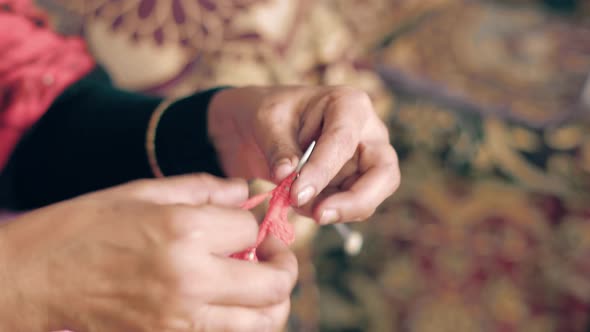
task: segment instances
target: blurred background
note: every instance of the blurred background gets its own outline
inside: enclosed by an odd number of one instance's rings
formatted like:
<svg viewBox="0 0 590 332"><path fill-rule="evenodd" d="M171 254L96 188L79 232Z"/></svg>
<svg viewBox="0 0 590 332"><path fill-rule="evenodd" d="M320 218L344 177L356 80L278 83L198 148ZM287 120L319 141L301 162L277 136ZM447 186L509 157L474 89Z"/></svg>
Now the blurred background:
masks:
<svg viewBox="0 0 590 332"><path fill-rule="evenodd" d="M368 90L379 113L391 130L392 143L399 152L403 179L399 192L382 205L370 222L352 226L365 236L365 246L359 256L347 256L342 248L342 241L333 228L318 229L308 220L296 217L301 278L295 292L289 331L400 331L423 332L502 331L559 332L590 331L590 32L590 1L586 0L122 0L39 0L53 15L54 23L63 33L84 35L94 54L121 87L152 94L179 95L216 85L275 84L349 84Z"/></svg>

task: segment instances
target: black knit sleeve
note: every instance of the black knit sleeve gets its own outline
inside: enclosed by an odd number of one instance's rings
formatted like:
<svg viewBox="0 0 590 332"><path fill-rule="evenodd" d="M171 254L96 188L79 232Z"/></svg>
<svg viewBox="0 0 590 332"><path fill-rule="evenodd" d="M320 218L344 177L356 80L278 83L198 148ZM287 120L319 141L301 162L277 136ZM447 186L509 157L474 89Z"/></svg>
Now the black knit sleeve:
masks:
<svg viewBox="0 0 590 332"><path fill-rule="evenodd" d="M159 98L123 91L114 87L107 81L87 77L70 87L57 99L43 117L25 136L16 148L7 165L0 175L0 202L2 206L14 209L30 209L136 179L153 177L148 161L145 146L148 123L155 109L163 101ZM189 96L172 104L161 118L156 135L156 151L161 169L167 175L195 172L206 172L222 176L215 153L207 134L207 110L210 99L220 89L213 89Z"/></svg>

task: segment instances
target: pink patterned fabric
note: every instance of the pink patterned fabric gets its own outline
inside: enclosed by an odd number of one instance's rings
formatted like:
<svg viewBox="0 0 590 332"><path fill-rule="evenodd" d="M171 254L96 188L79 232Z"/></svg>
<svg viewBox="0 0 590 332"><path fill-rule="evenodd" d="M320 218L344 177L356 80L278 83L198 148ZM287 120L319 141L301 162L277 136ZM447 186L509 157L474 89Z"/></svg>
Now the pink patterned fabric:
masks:
<svg viewBox="0 0 590 332"><path fill-rule="evenodd" d="M78 38L65 38L54 33L48 25L46 16L33 6L30 0L0 0L0 166L1 171L14 147L24 132L38 120L65 88L72 84L92 69L95 62L87 52L84 42Z"/></svg>
<svg viewBox="0 0 590 332"><path fill-rule="evenodd" d="M268 211L263 220L260 226L256 242L254 246L243 251L232 255L231 257L244 260L257 261L256 249L266 238L270 234L275 236L286 244L289 245L293 243L295 238L295 234L293 226L289 221L287 217L289 208L291 207L290 193L291 186L298 173L294 172L283 180L276 188L269 192L252 197L241 205L241 208L247 210L251 209L262 203L267 197L271 197Z"/></svg>

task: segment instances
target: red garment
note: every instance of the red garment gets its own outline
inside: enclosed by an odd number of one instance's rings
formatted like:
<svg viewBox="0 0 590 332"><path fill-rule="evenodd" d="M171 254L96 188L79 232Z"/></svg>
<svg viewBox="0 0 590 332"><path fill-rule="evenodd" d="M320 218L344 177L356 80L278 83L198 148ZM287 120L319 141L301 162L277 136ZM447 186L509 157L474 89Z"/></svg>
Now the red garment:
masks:
<svg viewBox="0 0 590 332"><path fill-rule="evenodd" d="M286 178L273 190L267 193L255 196L243 203L241 207L248 210L260 204L269 196L271 196L269 204L269 208L260 226L258 235L255 246L239 253L235 253L230 257L246 260L257 261L256 249L264 240L269 233L281 240L286 244L291 244L294 240L294 231L293 226L288 220L287 215L291 205L290 194L291 186L298 174L295 172Z"/></svg>
<svg viewBox="0 0 590 332"><path fill-rule="evenodd" d="M54 100L69 86L88 73L94 66L94 62L88 52L84 43L80 38L64 37L53 32L48 25L47 16L36 8L30 0L0 0L0 171L4 167L11 152L26 130L38 121Z"/></svg>

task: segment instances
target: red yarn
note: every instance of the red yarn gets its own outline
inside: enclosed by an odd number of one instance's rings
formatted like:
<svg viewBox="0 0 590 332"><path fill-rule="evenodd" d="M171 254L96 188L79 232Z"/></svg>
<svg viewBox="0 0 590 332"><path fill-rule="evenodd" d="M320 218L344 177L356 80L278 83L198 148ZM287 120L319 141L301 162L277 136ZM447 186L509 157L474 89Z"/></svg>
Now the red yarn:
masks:
<svg viewBox="0 0 590 332"><path fill-rule="evenodd" d="M0 171L3 168L10 154L24 132L34 124L41 117L51 104L65 89L90 71L95 64L88 52L84 43L80 38L66 38L55 33L49 29L47 16L36 8L30 0L0 0Z"/></svg>
<svg viewBox="0 0 590 332"><path fill-rule="evenodd" d="M269 208L260 226L257 239L254 246L241 252L231 255L231 257L246 260L257 261L256 248L262 243L269 233L275 236L281 240L286 244L291 244L294 240L294 229L292 224L288 220L287 215L291 205L290 194L291 186L295 179L297 174L294 172L286 178L273 190L267 193L258 195L251 198L242 204L241 208L248 210L260 204L269 196L271 196L269 204Z"/></svg>

